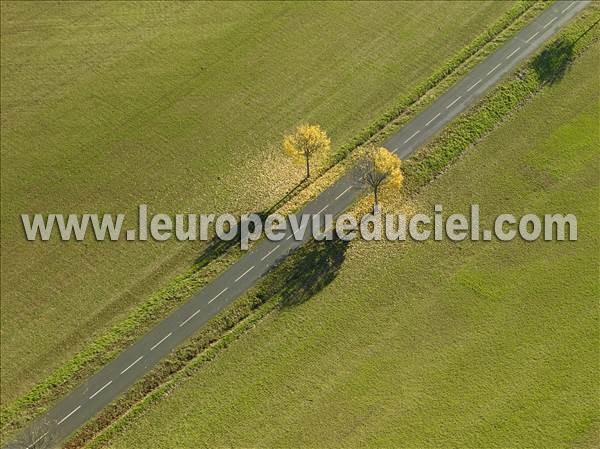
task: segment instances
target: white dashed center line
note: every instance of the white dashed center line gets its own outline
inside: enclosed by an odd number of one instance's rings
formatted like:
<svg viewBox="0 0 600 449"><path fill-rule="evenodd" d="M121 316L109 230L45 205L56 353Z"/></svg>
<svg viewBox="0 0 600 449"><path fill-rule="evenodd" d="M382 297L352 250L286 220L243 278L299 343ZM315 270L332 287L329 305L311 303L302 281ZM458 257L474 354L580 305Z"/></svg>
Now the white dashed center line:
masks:
<svg viewBox="0 0 600 449"><path fill-rule="evenodd" d="M48 435L48 432L46 432L38 438L29 446L25 449L31 449L47 435Z"/></svg>
<svg viewBox="0 0 600 449"><path fill-rule="evenodd" d="M480 79L472 85L467 89L467 92L469 92L480 83L481 83L482 79Z"/></svg>
<svg viewBox="0 0 600 449"><path fill-rule="evenodd" d="M318 211L315 215L319 215L320 214L324 211L329 207L329 204L325 205L322 209Z"/></svg>
<svg viewBox="0 0 600 449"><path fill-rule="evenodd" d="M296 234L302 231L307 225L305 224L299 228L289 236L288 236L286 240L292 239L291 238L296 236Z"/></svg>
<svg viewBox="0 0 600 449"><path fill-rule="evenodd" d="M92 399L97 395L111 384L112 384L113 381L112 380L108 382L89 397L90 401Z"/></svg>
<svg viewBox="0 0 600 449"><path fill-rule="evenodd" d="M255 266L253 265L243 273L237 278L236 278L234 282L237 282L253 269Z"/></svg>
<svg viewBox="0 0 600 449"><path fill-rule="evenodd" d="M171 332L168 334L155 344L150 348L151 351L155 349L157 347L168 338L172 335L172 332Z"/></svg>
<svg viewBox="0 0 600 449"><path fill-rule="evenodd" d="M57 424L58 425L62 424L62 423L75 413L81 408L81 405L79 405L72 411L67 415L60 420Z"/></svg>
<svg viewBox="0 0 600 449"><path fill-rule="evenodd" d="M575 1L574 1L570 3L567 7L563 9L561 13L563 14L575 4Z"/></svg>
<svg viewBox="0 0 600 449"><path fill-rule="evenodd" d="M498 68L501 66L501 63L499 63L487 73L488 76L492 73Z"/></svg>
<svg viewBox="0 0 600 449"><path fill-rule="evenodd" d="M415 131L410 137L408 137L404 142L405 144L409 142L411 140L417 135L420 133L420 130Z"/></svg>
<svg viewBox="0 0 600 449"><path fill-rule="evenodd" d="M201 308L199 308L192 314L182 322L180 323L179 327L181 327L183 326L197 315L201 310Z"/></svg>
<svg viewBox="0 0 600 449"><path fill-rule="evenodd" d="M521 47L519 47L517 48L510 53L506 58L506 60L510 59L511 57L521 49Z"/></svg>
<svg viewBox="0 0 600 449"><path fill-rule="evenodd" d="M445 109L449 109L451 107L458 101L462 98L462 95L458 97L445 107L447 108Z"/></svg>
<svg viewBox="0 0 600 449"><path fill-rule="evenodd" d="M555 21L557 20L557 17L555 17L552 19L543 26L543 29L547 28L547 27Z"/></svg>
<svg viewBox="0 0 600 449"><path fill-rule="evenodd" d="M208 304L212 303L215 300L219 297L226 291L228 290L228 287L225 287L224 289L209 301Z"/></svg>
<svg viewBox="0 0 600 449"><path fill-rule="evenodd" d="M267 258L276 250L282 245L279 244L272 249L265 255L259 260L263 261Z"/></svg>
<svg viewBox="0 0 600 449"><path fill-rule="evenodd" d="M341 193L337 196L336 196L335 200L338 200L340 198L352 188L351 186L347 188Z"/></svg>
<svg viewBox="0 0 600 449"><path fill-rule="evenodd" d="M425 124L426 128L428 126L442 114L440 113L438 113Z"/></svg>
<svg viewBox="0 0 600 449"><path fill-rule="evenodd" d="M133 362L122 371L121 372L120 374L122 375L123 374L127 371L137 363L144 357L142 356L140 356Z"/></svg>
<svg viewBox="0 0 600 449"><path fill-rule="evenodd" d="M539 30L538 32L534 33L530 38L526 40L526 43L528 43L533 39L539 34Z"/></svg>

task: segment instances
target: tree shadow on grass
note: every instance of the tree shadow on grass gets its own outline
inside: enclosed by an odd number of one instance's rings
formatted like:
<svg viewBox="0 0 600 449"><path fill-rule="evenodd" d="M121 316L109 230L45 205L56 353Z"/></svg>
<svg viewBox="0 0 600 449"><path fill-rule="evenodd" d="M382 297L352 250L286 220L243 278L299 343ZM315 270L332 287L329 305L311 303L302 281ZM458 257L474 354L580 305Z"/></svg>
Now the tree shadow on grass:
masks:
<svg viewBox="0 0 600 449"><path fill-rule="evenodd" d="M266 216L267 215L274 213L277 209L284 205L295 193L299 191L310 182L308 179L304 178L294 186L270 207L264 212Z"/></svg>
<svg viewBox="0 0 600 449"><path fill-rule="evenodd" d="M193 264L197 267L204 267L214 260L222 256L231 248L240 244L240 234L239 231L234 239L227 241L219 239L216 235L212 237L208 244L201 252L195 260ZM255 213L260 217L262 222L264 222L268 215L273 213L293 196L298 191L306 184L307 180L305 179L298 183L266 210Z"/></svg>
<svg viewBox="0 0 600 449"><path fill-rule="evenodd" d="M565 39L559 39L543 50L539 55L534 58L532 65L542 83L551 84L561 80L565 75L574 56L573 48L575 43Z"/></svg>
<svg viewBox="0 0 600 449"><path fill-rule="evenodd" d="M600 18L575 39L563 38L557 40L535 57L532 64L534 69L537 73L539 78L543 83L552 84L562 79L565 75L574 57L574 48L576 43L600 22Z"/></svg>
<svg viewBox="0 0 600 449"><path fill-rule="evenodd" d="M300 305L319 292L335 279L345 259L347 249L349 242L336 238L330 241L311 241L296 250L293 255L279 265L275 270L274 276L270 276L270 282L263 286L258 294L262 302L266 302L275 295L280 295L282 299L281 307L290 307Z"/></svg>
<svg viewBox="0 0 600 449"><path fill-rule="evenodd" d="M238 231L234 238L230 240L222 240L215 235L211 238L208 244L201 252L195 260L194 265L198 268L204 267L214 260L222 256L230 249L235 246L240 247L241 235L238 228ZM263 223L268 215L267 212L259 212L255 214L258 215ZM238 224L239 226L239 219Z"/></svg>

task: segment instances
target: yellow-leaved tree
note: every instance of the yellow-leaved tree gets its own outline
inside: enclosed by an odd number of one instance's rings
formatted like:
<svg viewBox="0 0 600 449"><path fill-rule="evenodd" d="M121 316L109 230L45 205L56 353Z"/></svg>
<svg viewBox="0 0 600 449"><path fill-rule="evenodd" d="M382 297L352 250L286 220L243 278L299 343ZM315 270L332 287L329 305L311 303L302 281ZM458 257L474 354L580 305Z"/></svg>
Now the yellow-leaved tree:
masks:
<svg viewBox="0 0 600 449"><path fill-rule="evenodd" d="M318 125L300 124L293 133L285 136L283 143L283 148L284 152L293 157L303 159L306 166L306 178L310 178L310 158L316 154L329 151L331 147L331 143L325 131Z"/></svg>
<svg viewBox="0 0 600 449"><path fill-rule="evenodd" d="M402 185L403 177L401 170L401 159L384 147L377 147L372 145L365 148L363 153L357 165L360 180L372 189L374 196L374 206L378 206L378 195L381 188L398 188Z"/></svg>

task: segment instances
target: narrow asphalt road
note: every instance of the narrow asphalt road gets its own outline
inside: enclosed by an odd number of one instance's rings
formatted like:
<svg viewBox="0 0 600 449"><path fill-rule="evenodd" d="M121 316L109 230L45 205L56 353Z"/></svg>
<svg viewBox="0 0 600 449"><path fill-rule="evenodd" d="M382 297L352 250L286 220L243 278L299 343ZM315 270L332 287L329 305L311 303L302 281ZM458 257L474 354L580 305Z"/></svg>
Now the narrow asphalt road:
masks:
<svg viewBox="0 0 600 449"><path fill-rule="evenodd" d="M256 247L167 317L111 362L60 401L39 420L28 427L17 440L10 443L5 448L34 448L49 447L62 441L148 372L154 365L197 332L204 324L228 306L238 297L252 286L281 259L308 240L309 233L302 239L298 240L288 233L278 242L263 239ZM474 68L435 102L403 127L384 144L404 160L454 118L473 104L507 73L530 55L587 5L588 1L558 1L545 10L531 23ZM351 176L345 176L304 207L299 214L341 214L365 191Z"/></svg>

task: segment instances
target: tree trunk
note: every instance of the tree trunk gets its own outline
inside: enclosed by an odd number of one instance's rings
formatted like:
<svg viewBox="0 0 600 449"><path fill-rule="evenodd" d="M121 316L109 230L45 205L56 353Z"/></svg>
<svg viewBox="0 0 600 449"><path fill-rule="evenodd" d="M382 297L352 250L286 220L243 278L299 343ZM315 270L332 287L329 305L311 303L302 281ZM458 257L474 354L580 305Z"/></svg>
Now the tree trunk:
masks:
<svg viewBox="0 0 600 449"><path fill-rule="evenodd" d="M309 178L310 176L310 172L309 155L307 154L305 154L306 164L306 178Z"/></svg>
<svg viewBox="0 0 600 449"><path fill-rule="evenodd" d="M378 186L377 186L375 187L374 188L374 206L378 205Z"/></svg>

